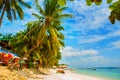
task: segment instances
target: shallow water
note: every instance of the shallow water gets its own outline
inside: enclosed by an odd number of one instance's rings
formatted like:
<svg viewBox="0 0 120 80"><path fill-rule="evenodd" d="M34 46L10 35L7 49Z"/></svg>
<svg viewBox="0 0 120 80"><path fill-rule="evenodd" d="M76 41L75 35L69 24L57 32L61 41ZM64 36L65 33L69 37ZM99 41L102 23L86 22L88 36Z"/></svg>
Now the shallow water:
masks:
<svg viewBox="0 0 120 80"><path fill-rule="evenodd" d="M112 67L103 67L105 68L101 67L103 68L93 68L95 69L89 68L81 68L73 69L73 71L77 73L82 74L93 76L94 76L107 79L108 80L120 80L120 68Z"/></svg>

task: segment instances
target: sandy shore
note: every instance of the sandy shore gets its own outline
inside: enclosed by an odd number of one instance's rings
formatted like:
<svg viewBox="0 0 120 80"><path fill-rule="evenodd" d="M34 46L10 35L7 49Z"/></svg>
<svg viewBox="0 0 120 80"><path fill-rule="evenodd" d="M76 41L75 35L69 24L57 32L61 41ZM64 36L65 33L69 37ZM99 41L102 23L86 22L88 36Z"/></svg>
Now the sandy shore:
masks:
<svg viewBox="0 0 120 80"><path fill-rule="evenodd" d="M54 69L50 69L50 71L46 70L40 69L42 72L46 73L46 75L40 74L39 71L37 71L33 69L25 69L18 71L14 70L12 71L10 70L6 67L0 66L0 80L105 80L107 79L98 78L96 77L83 75L72 72L69 70L65 70L64 69L65 73L66 74L56 73L56 70Z"/></svg>
<svg viewBox="0 0 120 80"><path fill-rule="evenodd" d="M65 71L65 74L56 73L56 70L50 70L51 74L50 72L50 75L47 75L43 76L43 80L106 80L104 79L91 76L83 75L72 72L68 70Z"/></svg>

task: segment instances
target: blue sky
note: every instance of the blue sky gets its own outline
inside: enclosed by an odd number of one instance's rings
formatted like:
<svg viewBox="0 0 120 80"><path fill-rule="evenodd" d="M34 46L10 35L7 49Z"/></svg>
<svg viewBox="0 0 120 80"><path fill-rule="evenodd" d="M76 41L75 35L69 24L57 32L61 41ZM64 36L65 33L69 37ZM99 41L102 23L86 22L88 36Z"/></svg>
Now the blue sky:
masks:
<svg viewBox="0 0 120 80"><path fill-rule="evenodd" d="M99 67L104 66L102 67L111 66L120 66L120 25L119 27L120 23L118 20L113 26L110 22L108 18L110 11L108 8L109 5L104 2L107 0L104 0L103 4L99 6L94 5L94 4L91 6L86 6L85 0L75 0L75 1L67 3L68 9L64 12L73 14L73 18L63 20L62 26L63 25L65 29L63 32L65 36L65 48L61 50L62 54L62 58L60 62L61 63L65 63L69 65L71 67ZM12 22L12 23L8 21L6 17L5 16L2 25L1 29L0 27L0 32L4 34L7 33L12 33L14 34L20 30L26 29L25 28L25 24L30 21L36 19L31 15L33 11L34 12L38 13L37 12L34 8L32 9L26 9L25 7L24 12L25 10L25 15L24 20L17 20ZM25 1L31 3L31 1L29 0L27 0ZM115 1L117 0L113 0Z"/></svg>

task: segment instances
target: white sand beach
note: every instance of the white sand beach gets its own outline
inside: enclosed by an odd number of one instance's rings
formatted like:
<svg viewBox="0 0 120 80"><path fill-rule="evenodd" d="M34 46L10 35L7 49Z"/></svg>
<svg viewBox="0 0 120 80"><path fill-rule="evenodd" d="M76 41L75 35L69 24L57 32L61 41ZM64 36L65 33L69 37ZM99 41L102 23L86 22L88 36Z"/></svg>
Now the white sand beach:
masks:
<svg viewBox="0 0 120 80"><path fill-rule="evenodd" d="M69 70L65 70L64 69L65 73L66 74L56 73L56 70L54 69L50 69L50 71L49 72L44 70L43 70L46 74L45 75L37 73L36 74L36 70L24 69L20 71L13 70L13 71L10 70L6 67L0 66L1 71L0 72L0 80L107 80L105 79L104 79L96 77L84 75L78 74L73 72Z"/></svg>
<svg viewBox="0 0 120 80"><path fill-rule="evenodd" d="M51 74L49 75L45 75L43 78L43 80L106 80L104 79L91 76L83 75L72 72L68 70L65 71L65 74L56 73L56 70L50 70Z"/></svg>

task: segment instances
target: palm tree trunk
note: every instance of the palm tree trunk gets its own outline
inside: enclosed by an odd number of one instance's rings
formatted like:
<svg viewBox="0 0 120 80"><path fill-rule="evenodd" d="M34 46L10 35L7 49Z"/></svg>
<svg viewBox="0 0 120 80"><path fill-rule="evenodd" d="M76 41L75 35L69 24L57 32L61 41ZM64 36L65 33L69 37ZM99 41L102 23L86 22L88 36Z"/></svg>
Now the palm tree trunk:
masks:
<svg viewBox="0 0 120 80"><path fill-rule="evenodd" d="M5 10L7 5L7 0L5 0L4 8L3 9L2 13L0 17L0 28L1 26L4 15Z"/></svg>

